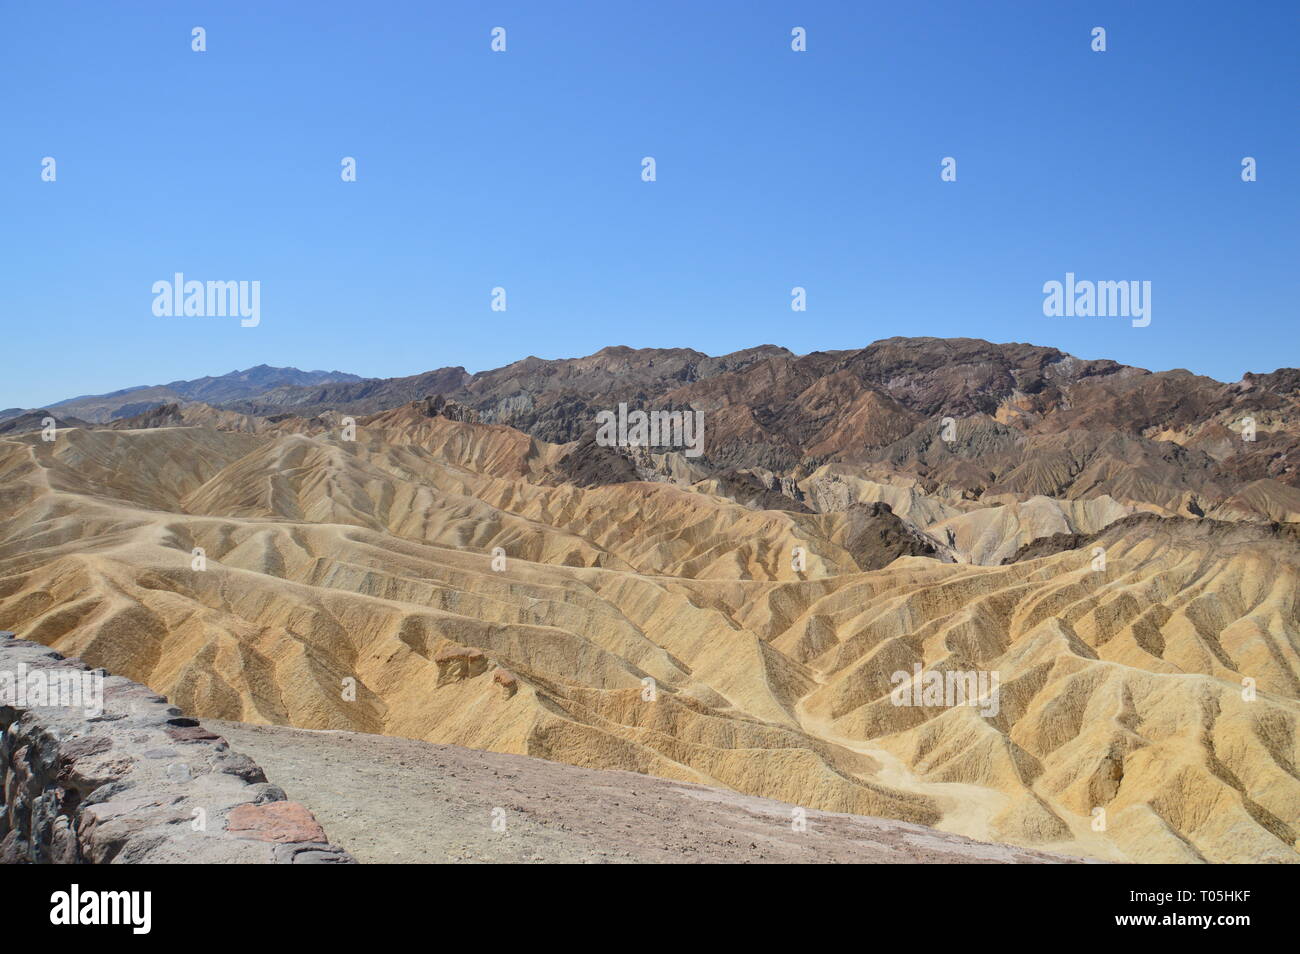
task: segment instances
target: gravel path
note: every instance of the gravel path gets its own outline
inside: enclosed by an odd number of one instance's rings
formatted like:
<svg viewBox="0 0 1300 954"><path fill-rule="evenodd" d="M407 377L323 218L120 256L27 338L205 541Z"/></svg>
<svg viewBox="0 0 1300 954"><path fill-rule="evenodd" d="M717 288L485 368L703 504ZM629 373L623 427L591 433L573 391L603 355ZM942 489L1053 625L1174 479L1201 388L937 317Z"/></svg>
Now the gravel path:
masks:
<svg viewBox="0 0 1300 954"><path fill-rule="evenodd" d="M508 862L517 863L691 862L1048 863L1077 860L1005 845L986 844L902 822L808 810L805 831L795 831L790 804L625 772L585 769L523 756L506 755L392 737L204 720L204 725L226 737L234 749L255 758L272 781L313 811L331 838L364 863Z"/></svg>

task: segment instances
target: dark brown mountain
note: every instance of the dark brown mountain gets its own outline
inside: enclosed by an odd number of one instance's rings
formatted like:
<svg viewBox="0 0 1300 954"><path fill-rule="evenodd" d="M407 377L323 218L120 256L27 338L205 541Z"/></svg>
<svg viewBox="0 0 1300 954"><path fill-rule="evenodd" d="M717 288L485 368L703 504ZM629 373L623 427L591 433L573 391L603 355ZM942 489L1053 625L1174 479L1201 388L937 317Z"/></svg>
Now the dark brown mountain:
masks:
<svg viewBox="0 0 1300 954"><path fill-rule="evenodd" d="M71 416L61 415L55 415L48 411L42 410L36 410L21 413L0 422L0 434L16 434L42 430L45 426L46 418L53 418L56 428L85 427L92 426L89 422Z"/></svg>
<svg viewBox="0 0 1300 954"><path fill-rule="evenodd" d="M365 379L308 386L283 386L270 389L251 398L225 403L222 408L240 413L263 416L291 413L306 418L330 409L353 415L374 413L440 394L449 395L458 391L470 377L463 367L448 367L411 376L382 379Z"/></svg>
<svg viewBox="0 0 1300 954"><path fill-rule="evenodd" d="M1274 485L1300 486L1299 372L1286 368L1227 384L1182 370L1155 373L1105 360L1081 360L1053 348L1018 343L996 344L976 339L891 338L858 350L796 354L770 344L713 358L691 349L607 348L583 358L549 361L532 357L474 376L454 367L410 377L305 387L282 387L224 408L252 415L372 413L439 393L474 410L484 423L506 424L553 444L587 440L570 454L564 469L581 485L636 479L637 468L589 440L596 413L625 403L632 409L695 408L706 413L705 455L693 463L714 476L757 469L799 480L827 462L853 464L870 480L914 479L929 493L943 489L970 498L999 493L1085 498L1106 494L1196 516L1254 485L1254 497L1270 498ZM769 504L768 488L752 494L733 480L718 491ZM1246 421L1255 421L1255 441L1241 437ZM1279 503L1269 514L1289 512Z"/></svg>

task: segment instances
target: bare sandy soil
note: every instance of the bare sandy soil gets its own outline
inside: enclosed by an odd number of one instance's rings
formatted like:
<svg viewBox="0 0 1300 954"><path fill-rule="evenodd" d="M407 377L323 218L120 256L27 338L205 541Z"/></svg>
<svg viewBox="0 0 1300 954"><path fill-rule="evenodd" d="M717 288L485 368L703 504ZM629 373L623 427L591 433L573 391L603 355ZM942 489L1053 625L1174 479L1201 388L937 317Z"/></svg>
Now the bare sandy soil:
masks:
<svg viewBox="0 0 1300 954"><path fill-rule="evenodd" d="M270 779L311 809L332 838L365 863L602 863L625 862L752 863L1064 863L1078 860L1005 845L985 843L907 823L854 815L807 810L805 831L795 831L795 805L621 771L585 769L544 760L384 736L205 720L205 724L261 764Z"/></svg>
<svg viewBox="0 0 1300 954"><path fill-rule="evenodd" d="M699 476L688 459L634 460L439 413L435 402L415 401L367 417L351 440L334 417L270 421L213 409L175 426L60 429L54 442L27 431L0 440L0 627L148 686L194 717L408 738L708 786L827 812L893 819L977 840L1126 863L1300 863L1300 697L1300 551L1294 528L1174 516L1209 506L1195 467L1161 441L1137 453L1127 437L1074 436L1005 457L1019 489L969 498L890 470L841 462L790 486L752 473L737 495L798 489L817 511L754 509L724 494L735 475ZM1001 446L1007 428L990 415L955 455L909 412L893 448L936 479L964 480L982 446ZM895 673L997 678L1001 689L977 709L946 693L897 705ZM913 532L940 535L958 563L898 552L903 518ZM861 443L882 404L867 395L844 434ZM683 830L685 796L675 795L674 846L708 835ZM850 400L852 382L825 399L822 415ZM1293 505L1274 495L1265 511L1285 516ZM506 807L487 788L470 805ZM911 374L908 354L898 355L900 382ZM1022 546L1050 539L1028 559ZM1024 413L1014 397L1002 416Z"/></svg>

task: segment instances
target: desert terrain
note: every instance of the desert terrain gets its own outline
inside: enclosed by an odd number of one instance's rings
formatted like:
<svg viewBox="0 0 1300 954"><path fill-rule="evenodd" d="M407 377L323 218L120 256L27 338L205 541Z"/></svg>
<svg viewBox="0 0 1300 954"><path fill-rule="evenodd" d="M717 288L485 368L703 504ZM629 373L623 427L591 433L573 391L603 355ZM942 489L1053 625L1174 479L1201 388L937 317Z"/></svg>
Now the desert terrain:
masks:
<svg viewBox="0 0 1300 954"><path fill-rule="evenodd" d="M1080 859L1005 845L983 843L904 822L803 809L782 802L616 770L583 769L537 758L334 730L310 730L209 720L208 725L241 752L251 755L291 792L307 794L312 811L361 863L518 863L525 864L696 863L1045 864L1078 863Z"/></svg>
<svg viewBox="0 0 1300 954"><path fill-rule="evenodd" d="M1297 724L1300 719L1300 371L1288 368L1226 384L1178 371L1154 373L1041 348L957 339L891 339L857 351L797 356L772 345L724 356L617 348L562 362L532 358L477 375L446 368L413 378L290 382L253 394L208 382L219 403L187 400L179 383L142 406L132 393L81 400L73 409L14 409L0 418L0 627L147 684L202 719L382 736L386 759L407 739L678 782L673 799L711 811L696 785L827 813L889 819L965 838L1111 862L1300 862ZM595 440L595 414L620 405L701 410L707 431L700 458L670 447L606 447ZM893 673L997 673L996 705L895 704ZM329 762L316 735L286 767L328 789ZM493 860L488 843L465 840L467 853ZM658 851L638 842L623 848L641 861ZM575 841L572 852L618 850Z"/></svg>

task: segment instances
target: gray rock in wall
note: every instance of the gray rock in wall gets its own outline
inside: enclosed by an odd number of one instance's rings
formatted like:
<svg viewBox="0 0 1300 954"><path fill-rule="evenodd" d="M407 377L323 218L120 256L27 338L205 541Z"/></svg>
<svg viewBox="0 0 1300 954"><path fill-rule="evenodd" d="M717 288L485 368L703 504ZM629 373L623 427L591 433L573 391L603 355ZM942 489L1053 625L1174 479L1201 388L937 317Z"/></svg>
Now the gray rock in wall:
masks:
<svg viewBox="0 0 1300 954"><path fill-rule="evenodd" d="M47 647L0 633L0 863L354 863L349 853L330 843L311 812L268 781L258 765L147 687L62 656ZM102 708L93 692L75 700L89 705L47 704L69 699L37 697L26 688L55 683L89 685L102 686ZM23 699L18 696L19 675L25 684Z"/></svg>

